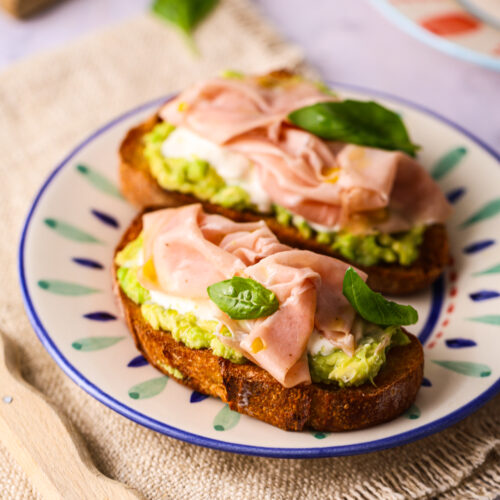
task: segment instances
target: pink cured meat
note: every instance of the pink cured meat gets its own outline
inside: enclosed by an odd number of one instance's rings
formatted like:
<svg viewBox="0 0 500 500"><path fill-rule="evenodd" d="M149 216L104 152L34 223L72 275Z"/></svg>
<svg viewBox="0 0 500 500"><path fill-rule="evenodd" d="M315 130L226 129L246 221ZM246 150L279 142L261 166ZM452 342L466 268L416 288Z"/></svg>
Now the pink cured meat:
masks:
<svg viewBox="0 0 500 500"><path fill-rule="evenodd" d="M342 293L342 283L348 265L336 259L307 251L297 250L290 250L274 254L247 268L245 274L259 282L276 294L280 303L279 311L270 316L256 320L250 332L241 342L240 347L258 364L266 369L285 387L290 387L303 382L310 383L307 359L304 355L313 328L315 328L329 340L333 346L343 349L347 354L352 355L355 349L355 341L351 330L355 315L355 311ZM358 271L362 278L366 279L364 272Z"/></svg>
<svg viewBox="0 0 500 500"><path fill-rule="evenodd" d="M354 145L329 144L304 131L284 126L279 141L274 141L252 134L242 136L228 144L229 148L246 156L254 162L257 167L260 181L274 202L311 222L338 229L348 228L353 232L367 232L375 230L386 232L406 231L419 224L443 223L448 217L452 208L437 184L417 161L405 154ZM353 227L357 214L367 216L363 226ZM376 214L377 218L370 218L370 214ZM385 210L381 218L380 210Z"/></svg>
<svg viewBox="0 0 500 500"><path fill-rule="evenodd" d="M247 77L239 79L216 78L195 84L164 105L159 114L162 119L177 126L185 126L203 137L219 144L225 143L239 135L258 128L265 128L270 137L276 137L281 123L293 109L336 98L320 91L314 83L293 78L276 85L263 85L257 77Z"/></svg>
<svg viewBox="0 0 500 500"><path fill-rule="evenodd" d="M417 225L445 222L450 212L450 205L437 185L420 164L406 154L353 145L326 142L307 132L293 127L286 122L287 115L295 109L308 105L336 99L322 92L311 82L294 78L272 85L265 85L255 76L239 79L217 78L196 84L165 105L159 113L163 119L177 126L184 126L203 137L248 157L256 166L260 182L272 201L311 222L338 230L344 228L353 232L364 233L376 230L387 232L405 231Z"/></svg>
<svg viewBox="0 0 500 500"><path fill-rule="evenodd" d="M281 244L263 221L252 223L236 223L222 216L205 214L200 204L195 204L179 208L154 211L143 216L144 248L144 263L152 262L155 275L153 279L143 266L139 273L139 280L147 289L156 290L175 295L193 298L206 298L206 287L216 282L229 278L267 255L288 248Z"/></svg>

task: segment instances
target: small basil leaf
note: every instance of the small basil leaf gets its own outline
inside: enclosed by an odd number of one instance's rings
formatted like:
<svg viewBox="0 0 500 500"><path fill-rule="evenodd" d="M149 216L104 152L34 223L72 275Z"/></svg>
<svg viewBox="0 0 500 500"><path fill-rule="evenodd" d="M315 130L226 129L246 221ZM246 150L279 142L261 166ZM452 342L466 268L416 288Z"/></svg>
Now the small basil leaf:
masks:
<svg viewBox="0 0 500 500"><path fill-rule="evenodd" d="M153 12L182 30L187 35L191 35L196 25L200 22L211 12L218 2L218 0L154 0L152 7Z"/></svg>
<svg viewBox="0 0 500 500"><path fill-rule="evenodd" d="M292 123L326 140L332 140L389 150L400 150L414 156L419 147L411 142L407 131L403 122L398 114L372 101L367 102L352 100L345 100L337 102L324 102L301 108L290 113L289 118Z"/></svg>
<svg viewBox="0 0 500 500"><path fill-rule="evenodd" d="M270 315L276 311L279 307L279 303L275 294L253 279L240 277L235 277L211 285L206 289L210 298L220 309L226 313L233 319L254 319Z"/></svg>
<svg viewBox="0 0 500 500"><path fill-rule="evenodd" d="M349 267L345 274L343 284L343 293L353 307L362 318L377 325L386 326L397 326L415 324L418 320L418 312L410 305L404 306L387 300L380 294L372 291L368 286L352 267Z"/></svg>

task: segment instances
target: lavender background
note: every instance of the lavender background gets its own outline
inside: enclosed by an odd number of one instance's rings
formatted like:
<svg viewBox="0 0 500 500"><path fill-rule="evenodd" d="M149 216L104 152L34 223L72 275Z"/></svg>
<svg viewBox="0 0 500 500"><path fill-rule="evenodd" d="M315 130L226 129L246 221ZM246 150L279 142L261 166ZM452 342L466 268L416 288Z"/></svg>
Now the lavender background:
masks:
<svg viewBox="0 0 500 500"><path fill-rule="evenodd" d="M309 62L315 66L326 80L359 85L392 93L433 109L473 132L500 153L500 73L453 58L434 49L411 37L390 22L366 0L252 0L283 36L301 46ZM146 10L152 0L69 0L28 21L19 22L0 12L0 72L11 64L32 54L50 49Z"/></svg>

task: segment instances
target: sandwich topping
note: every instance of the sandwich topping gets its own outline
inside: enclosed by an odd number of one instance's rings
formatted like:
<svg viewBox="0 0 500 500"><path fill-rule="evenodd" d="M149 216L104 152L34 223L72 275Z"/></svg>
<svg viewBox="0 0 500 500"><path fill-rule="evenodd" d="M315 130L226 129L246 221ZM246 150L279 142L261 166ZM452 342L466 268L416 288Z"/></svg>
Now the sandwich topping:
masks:
<svg viewBox="0 0 500 500"><path fill-rule="evenodd" d="M450 211L449 204L437 185L422 166L407 153L366 146L362 142L403 148L412 154L414 149L398 116L376 104L340 101L311 82L295 77L269 77L216 78L192 86L164 105L160 112L161 122L144 138L145 154L150 163L151 173L162 187L193 194L200 199L240 210L250 209L263 213L290 214L289 223L325 243L349 259L364 265L372 265L378 262L396 262L406 266L416 259L426 225L445 221ZM352 143L320 137L321 129L311 123L310 115L319 105L327 108L332 116L315 113L317 123L331 122L330 127L340 129L339 120L348 119L362 110L370 114L370 119L384 120L384 137L375 139L368 129L364 134L349 133L349 120L338 136ZM353 123L362 127L364 122L359 119ZM342 103L342 110L332 107Z"/></svg>
<svg viewBox="0 0 500 500"><path fill-rule="evenodd" d="M237 223L218 215L204 214L200 204L180 208L159 210L144 215L142 234L118 253L116 259L118 280L122 289L129 298L141 306L143 317L156 329L169 331L175 339L192 348L206 348L234 362L249 360L260 366L286 387L313 381L336 382L341 385L358 385L374 378L385 360L386 350L392 345L403 344L409 340L398 326L414 322L413 313L402 306L369 296L373 294L364 283L366 275L333 258L307 251L293 249L280 243L263 221L252 223ZM370 304L378 301L376 310L370 310Z"/></svg>

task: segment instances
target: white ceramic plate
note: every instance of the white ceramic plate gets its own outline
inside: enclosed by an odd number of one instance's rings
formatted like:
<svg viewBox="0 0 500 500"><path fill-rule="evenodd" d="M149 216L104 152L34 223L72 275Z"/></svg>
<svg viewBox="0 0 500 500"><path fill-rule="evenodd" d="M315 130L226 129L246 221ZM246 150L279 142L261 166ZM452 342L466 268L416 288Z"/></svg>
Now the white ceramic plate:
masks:
<svg viewBox="0 0 500 500"><path fill-rule="evenodd" d="M241 453L281 457L316 457L363 453L406 443L447 427L473 411L496 393L500 387L498 355L500 348L499 282L500 260L497 243L500 236L500 159L471 135L429 111L391 97L352 89L342 94L357 98L374 98L402 114L414 141L423 145L419 160L430 170L456 208L448 224L455 263L429 290L407 300L420 312L420 322L410 330L419 334L425 349L425 380L414 405L402 416L394 421L365 430L344 433L286 432L246 416L231 411L221 401L205 397L170 380L148 365L135 349L132 339L120 315L111 290L110 271L114 247L136 212L121 196L117 188L117 148L126 131L153 113L164 99L154 101L124 114L95 132L64 159L43 185L28 215L20 244L19 271L26 309L39 339L67 375L94 397L121 414L149 428L195 444Z"/></svg>
<svg viewBox="0 0 500 500"><path fill-rule="evenodd" d="M496 0L371 0L390 20L412 35L428 44L453 56L500 71L500 2Z"/></svg>

